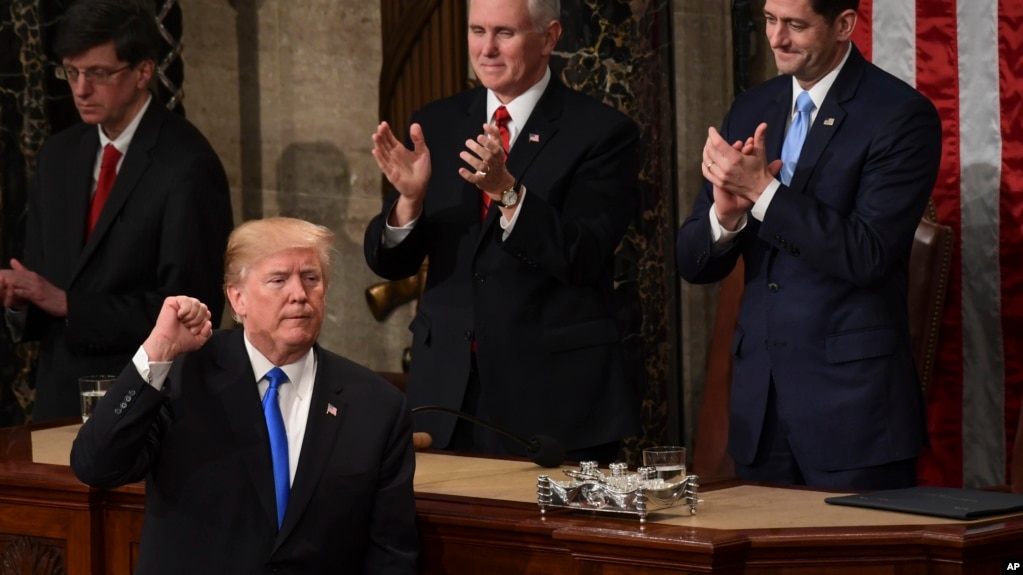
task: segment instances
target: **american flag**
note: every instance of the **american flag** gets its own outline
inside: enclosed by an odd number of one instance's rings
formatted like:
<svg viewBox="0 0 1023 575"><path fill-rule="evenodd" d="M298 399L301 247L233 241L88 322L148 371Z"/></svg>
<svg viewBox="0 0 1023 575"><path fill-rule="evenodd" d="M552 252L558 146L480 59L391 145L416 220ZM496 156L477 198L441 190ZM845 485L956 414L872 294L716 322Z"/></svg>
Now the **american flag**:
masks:
<svg viewBox="0 0 1023 575"><path fill-rule="evenodd" d="M530 133L528 137L529 142L534 143L538 143L540 140L540 135L535 133Z"/></svg>
<svg viewBox="0 0 1023 575"><path fill-rule="evenodd" d="M938 362L928 393L928 423L932 446L920 462L920 483L971 487L1004 484L1009 480L1007 466L1015 435L1023 389L1023 116L1023 4L1020 0L861 0L859 20L852 39L866 57L911 84L933 101L943 121L943 158L934 194L939 222L952 226L956 237L947 303L941 327Z"/></svg>
<svg viewBox="0 0 1023 575"><path fill-rule="evenodd" d="M326 413L332 416L336 416L337 414L337 409L333 404L329 403L328 403L326 411Z"/></svg>

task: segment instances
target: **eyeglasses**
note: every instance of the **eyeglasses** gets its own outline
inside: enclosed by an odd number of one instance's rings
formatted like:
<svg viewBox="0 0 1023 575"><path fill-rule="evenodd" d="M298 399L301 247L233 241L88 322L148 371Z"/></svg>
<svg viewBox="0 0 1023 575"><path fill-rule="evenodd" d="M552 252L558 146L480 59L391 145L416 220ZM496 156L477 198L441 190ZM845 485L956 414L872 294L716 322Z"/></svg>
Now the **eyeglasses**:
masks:
<svg viewBox="0 0 1023 575"><path fill-rule="evenodd" d="M91 68L84 70L80 70L72 66L62 65L55 68L55 76L59 79L68 81L70 83L76 83L81 74L88 83L101 85L108 84L113 80L113 76L132 67L131 65L126 65L120 68L114 70L110 70L103 68Z"/></svg>

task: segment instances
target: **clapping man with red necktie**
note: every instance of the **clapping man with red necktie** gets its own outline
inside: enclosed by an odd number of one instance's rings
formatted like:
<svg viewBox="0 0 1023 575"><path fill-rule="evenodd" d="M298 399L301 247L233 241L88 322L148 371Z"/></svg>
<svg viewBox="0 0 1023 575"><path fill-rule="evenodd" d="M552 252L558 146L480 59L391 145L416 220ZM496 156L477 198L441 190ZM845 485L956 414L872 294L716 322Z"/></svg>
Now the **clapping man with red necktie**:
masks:
<svg viewBox="0 0 1023 575"><path fill-rule="evenodd" d="M208 307L194 298L179 296L166 299L151 332L81 429L71 450L71 468L84 483L106 489L145 479L147 502L136 572L157 575L244 573L342 573L382 575L417 574L418 541L413 480L415 468L410 415L402 392L375 373L317 345L324 317L334 234L324 227L290 217L248 221L233 231L227 247L225 289L241 329L212 331Z"/></svg>
<svg viewBox="0 0 1023 575"><path fill-rule="evenodd" d="M914 234L938 174L942 127L933 104L911 87L866 61L849 39L857 20L858 0L767 0L764 10L767 36L781 75L737 96L720 130L710 127L701 162L705 181L689 217L678 230L676 260L680 276L693 283L717 282L730 274L741 254L745 268L745 286L732 348L732 379L728 442L738 477L749 480L848 490L900 488L914 485L916 459L926 443L922 395L910 346L907 295L908 261Z"/></svg>
<svg viewBox="0 0 1023 575"><path fill-rule="evenodd" d="M570 460L591 459L606 463L618 457L620 440L638 432L639 403L625 369L613 294L613 254L638 209L638 126L622 113L566 87L550 72L548 61L561 35L558 0L471 0L468 15L468 46L473 69L482 86L427 105L413 116L406 148L383 122L373 136L373 155L394 190L366 231L364 248L369 266L381 277L399 279L417 274L424 259L428 261L427 279L412 330L411 364L407 392L412 406L432 405L467 412L523 436L547 434L566 446ZM513 441L445 414L418 413L416 428L430 433L439 448L495 454L524 454L524 449Z"/></svg>
<svg viewBox="0 0 1023 575"><path fill-rule="evenodd" d="M16 340L41 342L32 419L36 422L80 415L77 381L80 376L116 373L146 336L166 296L183 293L203 299L211 308L214 325L219 325L224 303L221 290L224 244L233 224L228 182L219 158L202 134L184 118L167 110L148 90L162 41L152 13L133 0L80 0L68 8L60 22L53 48L62 60L57 72L68 82L82 122L48 138L40 151L36 172L30 184L24 255L0 272L0 290L7 324Z"/></svg>

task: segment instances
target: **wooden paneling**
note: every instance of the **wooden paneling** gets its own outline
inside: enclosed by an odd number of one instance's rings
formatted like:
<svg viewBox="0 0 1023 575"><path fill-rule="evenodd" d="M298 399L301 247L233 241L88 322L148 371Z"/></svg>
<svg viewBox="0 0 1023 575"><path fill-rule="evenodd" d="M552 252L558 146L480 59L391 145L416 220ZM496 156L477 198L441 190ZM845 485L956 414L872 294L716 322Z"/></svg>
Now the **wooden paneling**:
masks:
<svg viewBox="0 0 1023 575"><path fill-rule="evenodd" d="M36 465L13 459L0 462L0 573L29 573L42 575L103 573L102 552L102 518L95 511L99 495L77 481L67 467ZM0 446L7 439L0 433ZM5 571L5 565L13 565L10 571ZM25 453L19 449L11 453Z"/></svg>
<svg viewBox="0 0 1023 575"><path fill-rule="evenodd" d="M643 525L636 519L556 508L541 516L537 504L528 502L532 485L522 483L541 469L518 462L421 454L421 476L417 475L417 517L422 549L422 574L486 574L645 575L712 573L759 575L889 575L1000 573L1002 559L1019 556L1019 543L1023 538L1023 514L970 522L939 520L879 512L876 516L862 509L864 521L820 523L785 497L812 498L822 494L743 485L733 481L700 486L705 503L694 520L655 520ZM138 554L143 515L144 485L134 484L112 491L93 490L77 482L67 466L32 463L29 457L0 461L0 557L15 556L13 572L0 561L0 573L128 575L132 573ZM474 464L490 470L490 475L465 475ZM484 493L517 493L496 500ZM0 428L0 446L11 436ZM850 510L821 504L820 515L829 509ZM463 485L454 496L448 485Z"/></svg>

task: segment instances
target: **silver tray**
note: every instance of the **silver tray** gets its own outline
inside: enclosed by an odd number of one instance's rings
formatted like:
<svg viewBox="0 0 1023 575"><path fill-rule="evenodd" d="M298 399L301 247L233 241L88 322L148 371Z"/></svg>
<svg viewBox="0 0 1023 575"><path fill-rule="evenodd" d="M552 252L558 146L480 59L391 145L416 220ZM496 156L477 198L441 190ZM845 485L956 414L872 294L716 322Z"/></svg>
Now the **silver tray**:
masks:
<svg viewBox="0 0 1023 575"><path fill-rule="evenodd" d="M700 501L698 497L698 475L687 475L679 480L667 480L657 478L655 468L641 467L634 473L629 473L624 463L611 463L610 473L603 473L594 462L582 462L579 469L564 469L567 480L554 480L548 475L539 475L537 483L537 500L542 515L549 508L567 508L616 513L637 516L643 523L650 512L666 509L681 503L689 506L690 514L694 514Z"/></svg>

